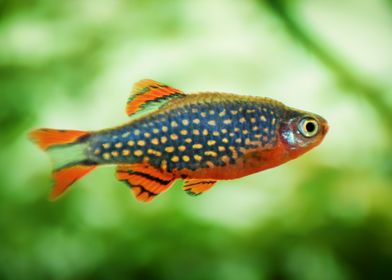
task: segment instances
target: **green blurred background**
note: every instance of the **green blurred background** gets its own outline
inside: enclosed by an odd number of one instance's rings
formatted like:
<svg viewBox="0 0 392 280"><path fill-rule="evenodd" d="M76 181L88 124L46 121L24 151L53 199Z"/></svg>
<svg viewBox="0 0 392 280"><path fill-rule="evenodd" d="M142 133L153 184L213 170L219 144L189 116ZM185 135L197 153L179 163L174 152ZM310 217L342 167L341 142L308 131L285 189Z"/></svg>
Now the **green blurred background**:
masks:
<svg viewBox="0 0 392 280"><path fill-rule="evenodd" d="M392 279L392 1L378 0L264 0L112 1L108 0L66 1L1 0L0 5L0 264L0 279L321 279ZM60 200L51 203L47 198L51 186L49 161L46 155L26 139L27 131L39 127L88 130L101 129L126 122L125 103L132 84L143 77L168 83L187 92L210 90L271 97L292 106L319 113L329 121L331 129L322 145L299 159L274 169L233 181L221 182L207 194L193 199L176 186L150 204L137 203L126 186L115 179L113 167L100 168L80 181Z"/></svg>

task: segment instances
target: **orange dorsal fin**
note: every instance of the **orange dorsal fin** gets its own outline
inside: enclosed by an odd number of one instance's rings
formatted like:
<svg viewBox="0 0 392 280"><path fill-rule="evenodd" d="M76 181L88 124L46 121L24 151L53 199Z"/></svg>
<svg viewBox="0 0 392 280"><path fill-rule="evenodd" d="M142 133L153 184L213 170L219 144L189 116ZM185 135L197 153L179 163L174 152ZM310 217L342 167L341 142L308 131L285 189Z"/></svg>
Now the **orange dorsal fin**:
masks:
<svg viewBox="0 0 392 280"><path fill-rule="evenodd" d="M116 173L117 179L126 183L130 186L137 200L143 202L148 202L152 200L159 194L167 190L172 184L176 179L173 174L159 170L147 164L130 164L128 165L118 165Z"/></svg>
<svg viewBox="0 0 392 280"><path fill-rule="evenodd" d="M89 134L89 133L85 131L71 130L44 129L38 129L33 131L29 135L30 139L37 144L40 148L45 150L53 146L60 145L68 144L76 142L82 137Z"/></svg>
<svg viewBox="0 0 392 280"><path fill-rule="evenodd" d="M53 172L54 187L50 195L51 200L57 198L66 191L68 187L69 187L75 182L91 171L97 166L94 165L74 165L76 166L67 167Z"/></svg>
<svg viewBox="0 0 392 280"><path fill-rule="evenodd" d="M185 181L183 188L187 193L193 196L196 196L201 194L207 191L213 187L216 183L218 181L213 180L203 179L191 179Z"/></svg>
<svg viewBox="0 0 392 280"><path fill-rule="evenodd" d="M156 81L145 79L147 80L142 80L134 84L132 91L127 103L126 109L126 113L130 116L138 115L145 113L150 112L157 109L171 100L175 98L183 97L185 94L181 91L164 84L160 83Z"/></svg>

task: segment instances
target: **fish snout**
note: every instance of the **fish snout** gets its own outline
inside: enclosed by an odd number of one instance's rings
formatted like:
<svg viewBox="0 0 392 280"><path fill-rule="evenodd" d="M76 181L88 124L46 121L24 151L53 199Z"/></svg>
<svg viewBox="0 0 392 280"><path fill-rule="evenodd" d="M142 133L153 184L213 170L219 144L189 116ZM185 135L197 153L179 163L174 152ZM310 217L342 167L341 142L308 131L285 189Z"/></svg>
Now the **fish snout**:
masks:
<svg viewBox="0 0 392 280"><path fill-rule="evenodd" d="M329 129L329 125L328 123L323 117L319 116L319 121L321 128L321 134L324 136L328 133Z"/></svg>

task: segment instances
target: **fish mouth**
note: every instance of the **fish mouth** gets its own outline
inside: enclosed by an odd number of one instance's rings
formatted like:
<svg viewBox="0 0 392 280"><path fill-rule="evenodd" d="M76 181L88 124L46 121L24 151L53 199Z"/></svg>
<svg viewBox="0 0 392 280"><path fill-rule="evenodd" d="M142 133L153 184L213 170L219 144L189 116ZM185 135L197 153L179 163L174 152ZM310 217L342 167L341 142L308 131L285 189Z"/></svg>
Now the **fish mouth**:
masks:
<svg viewBox="0 0 392 280"><path fill-rule="evenodd" d="M324 136L328 133L329 129L329 125L327 121L327 120L322 117L318 115L317 116L318 122L321 128L320 131L323 136Z"/></svg>
<svg viewBox="0 0 392 280"><path fill-rule="evenodd" d="M326 121L322 122L322 124L323 134L326 135L327 134L329 130L329 126L327 122Z"/></svg>

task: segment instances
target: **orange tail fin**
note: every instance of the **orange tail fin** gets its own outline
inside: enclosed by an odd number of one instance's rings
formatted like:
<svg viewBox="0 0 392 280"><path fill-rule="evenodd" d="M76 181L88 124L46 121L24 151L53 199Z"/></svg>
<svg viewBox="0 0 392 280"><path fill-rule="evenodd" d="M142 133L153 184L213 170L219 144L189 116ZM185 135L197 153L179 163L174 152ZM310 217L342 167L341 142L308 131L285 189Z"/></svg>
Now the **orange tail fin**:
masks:
<svg viewBox="0 0 392 280"><path fill-rule="evenodd" d="M64 193L67 189L69 187L76 181L91 171L97 166L95 165L86 165L88 166L80 165L75 165L77 166L67 167L53 172L53 178L55 182L54 187L50 195L50 198L54 200Z"/></svg>
<svg viewBox="0 0 392 280"><path fill-rule="evenodd" d="M29 135L30 139L38 145L41 149L46 150L53 160L54 168L52 175L54 182L54 187L50 196L51 199L55 199L63 193L75 182L94 169L97 166L86 158L85 151L87 144L82 140L90 134L84 131L68 130L42 129L32 131Z"/></svg>
<svg viewBox="0 0 392 280"><path fill-rule="evenodd" d="M78 141L82 137L88 135L89 133L84 131L70 130L43 129L38 129L32 131L29 135L30 137L40 148L45 150L53 146L59 145L68 144Z"/></svg>

